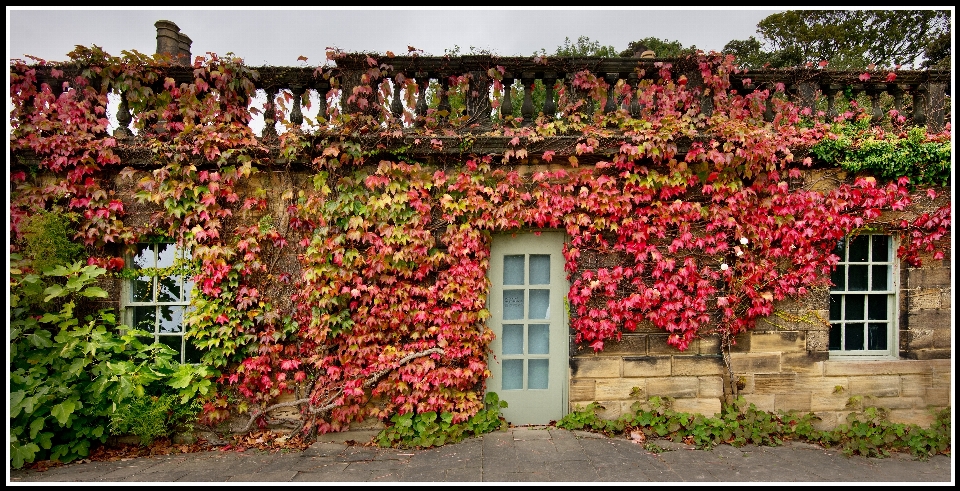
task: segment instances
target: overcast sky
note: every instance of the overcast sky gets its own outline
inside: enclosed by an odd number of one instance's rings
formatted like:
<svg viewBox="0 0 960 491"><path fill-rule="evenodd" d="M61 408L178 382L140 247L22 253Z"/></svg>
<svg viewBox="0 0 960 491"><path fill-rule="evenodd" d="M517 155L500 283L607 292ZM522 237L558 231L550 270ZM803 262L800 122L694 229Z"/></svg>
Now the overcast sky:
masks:
<svg viewBox="0 0 960 491"><path fill-rule="evenodd" d="M297 57L306 55L308 66L324 63L326 47L336 47L344 51L406 54L408 45L423 50L426 55L441 55L457 46L466 54L471 46L503 56L529 56L542 48L549 53L564 43L565 36L574 41L581 35L623 51L631 41L649 37L680 41L686 48L693 45L705 51L721 50L727 42L755 35L758 22L778 10L749 10L730 7L718 10L694 9L645 9L619 10L596 8L585 10L471 10L396 9L340 10L323 9L213 10L208 7L191 10L162 8L95 10L93 6L75 10L7 7L8 59L34 56L50 61L65 61L75 45L98 45L111 55L120 56L122 50L136 50L149 55L156 51L156 20L172 20L192 41L192 56L213 52L221 56L231 51L250 65L302 66Z"/></svg>

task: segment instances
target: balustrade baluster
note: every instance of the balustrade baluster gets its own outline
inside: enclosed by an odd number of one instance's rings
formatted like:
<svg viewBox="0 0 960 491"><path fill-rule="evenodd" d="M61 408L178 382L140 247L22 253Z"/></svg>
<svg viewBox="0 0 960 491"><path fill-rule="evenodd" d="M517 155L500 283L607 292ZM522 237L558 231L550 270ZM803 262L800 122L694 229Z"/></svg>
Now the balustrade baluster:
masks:
<svg viewBox="0 0 960 491"><path fill-rule="evenodd" d="M641 106L639 102L639 98L641 91L638 77L636 73L634 72L628 74L627 80L631 87L632 91L632 95L627 109L631 117L635 118L639 117L641 110Z"/></svg>
<svg viewBox="0 0 960 491"><path fill-rule="evenodd" d="M266 102L264 110L264 129L262 133L262 138L270 140L278 137L275 125L276 121L276 110L275 101L278 89L273 86L271 86L264 89L266 96Z"/></svg>
<svg viewBox="0 0 960 491"><path fill-rule="evenodd" d="M403 106L401 102L401 91L402 85L398 79L403 74L399 74L392 79L393 87L393 96L391 104L391 114L396 120L402 124Z"/></svg>
<svg viewBox="0 0 960 491"><path fill-rule="evenodd" d="M445 76L441 75L440 78L441 85L439 107L438 105L438 110L442 112L446 111L446 115L441 114L440 118L445 120L445 119L449 118L452 108L449 101L449 95L448 95L450 84L450 76Z"/></svg>
<svg viewBox="0 0 960 491"><path fill-rule="evenodd" d="M545 88L545 99L543 109L543 113L548 119L552 119L556 114L557 107L554 98L554 88L557 78L556 73L552 72L549 72L544 75L543 81Z"/></svg>
<svg viewBox="0 0 960 491"><path fill-rule="evenodd" d="M898 115L902 115L903 109L903 98L905 85L895 84L891 86L890 92L893 96L895 109Z"/></svg>
<svg viewBox="0 0 960 491"><path fill-rule="evenodd" d="M914 124L920 126L925 126L927 123L927 112L926 110L928 98L927 84L922 84L913 89L913 106L914 110L913 119Z"/></svg>
<svg viewBox="0 0 960 491"><path fill-rule="evenodd" d="M322 78L317 80L314 86L318 93L318 123L321 118L324 124L328 121L328 105L327 98L331 87L328 80Z"/></svg>
<svg viewBox="0 0 960 491"><path fill-rule="evenodd" d="M115 138L123 140L129 139L134 136L129 128L132 118L129 108L129 104L127 100L125 92L120 92L119 95L120 100L117 113L117 120L119 124L113 135Z"/></svg>
<svg viewBox="0 0 960 491"><path fill-rule="evenodd" d="M416 117L415 126L419 127L424 125L428 107L426 99L426 90L429 84L429 74L425 72L417 72L415 75L418 89L418 93L415 111Z"/></svg>
<svg viewBox="0 0 960 491"><path fill-rule="evenodd" d="M799 83L795 88L800 100L801 108L807 110L810 114L812 118L815 114L815 109L814 104L816 87L814 83Z"/></svg>
<svg viewBox="0 0 960 491"><path fill-rule="evenodd" d="M615 91L617 83L619 79L619 73L607 73L604 77L608 84L606 103L603 108L603 113L606 114L616 111Z"/></svg>
<svg viewBox="0 0 960 491"><path fill-rule="evenodd" d="M530 72L524 72L521 77L521 81L524 91L523 100L521 108L521 116L523 117L525 124L530 122L533 117L533 109L532 94L535 77L534 73Z"/></svg>
<svg viewBox="0 0 960 491"><path fill-rule="evenodd" d="M883 118L883 114L880 102L880 96L884 88L873 85L871 85L866 91L866 92L870 99L871 103L871 121L875 124L880 122Z"/></svg>
<svg viewBox="0 0 960 491"><path fill-rule="evenodd" d="M511 93L513 84L515 79L504 75L502 82L503 83L504 95L500 107L500 114L501 120L505 120L508 116L512 116L513 112L513 107Z"/></svg>
<svg viewBox="0 0 960 491"><path fill-rule="evenodd" d="M835 99L837 94L841 88L838 84L829 84L821 89L827 98L827 113L828 121L833 121L838 115Z"/></svg>
<svg viewBox="0 0 960 491"><path fill-rule="evenodd" d="M290 121L295 125L295 129L299 130L304 120L301 110L301 98L306 89L305 86L297 84L292 84L290 88L293 95L293 107L290 116Z"/></svg>

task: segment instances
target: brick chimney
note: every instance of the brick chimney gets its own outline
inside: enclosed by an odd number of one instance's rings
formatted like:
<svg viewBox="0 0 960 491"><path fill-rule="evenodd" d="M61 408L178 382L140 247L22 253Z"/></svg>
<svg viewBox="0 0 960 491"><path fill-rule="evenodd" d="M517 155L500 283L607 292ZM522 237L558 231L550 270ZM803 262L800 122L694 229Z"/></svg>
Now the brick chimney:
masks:
<svg viewBox="0 0 960 491"><path fill-rule="evenodd" d="M192 42L188 36L180 32L179 27L173 22L166 20L160 20L155 23L157 31L157 54L167 54L173 57L177 65L189 65L191 58L190 50Z"/></svg>

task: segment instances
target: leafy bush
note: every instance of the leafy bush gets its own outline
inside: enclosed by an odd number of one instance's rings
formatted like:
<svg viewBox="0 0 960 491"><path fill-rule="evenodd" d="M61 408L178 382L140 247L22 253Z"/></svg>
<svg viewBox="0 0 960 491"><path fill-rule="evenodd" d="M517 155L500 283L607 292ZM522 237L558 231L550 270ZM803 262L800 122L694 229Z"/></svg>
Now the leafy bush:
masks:
<svg viewBox="0 0 960 491"><path fill-rule="evenodd" d="M158 396L138 396L128 400L119 406L115 412L110 415L110 433L116 435L132 434L139 437L141 445L150 445L156 438L168 437L182 425L186 424L190 428L189 422L195 419L201 408L200 402L181 403L177 394L163 394Z"/></svg>
<svg viewBox="0 0 960 491"><path fill-rule="evenodd" d="M109 417L127 400L164 386L165 379L178 372L173 350L159 343L147 345L141 341L142 331L126 330L122 335L114 314L106 309L80 320L73 314L79 299L106 297L108 293L94 284L106 272L103 268L76 263L51 267L38 274L25 274L18 266L21 257L13 255L10 276L10 453L12 467L17 468L36 460L48 459L68 462L87 455L93 442L106 442ZM53 305L61 306L54 312Z"/></svg>
<svg viewBox="0 0 960 491"><path fill-rule="evenodd" d="M453 413L446 412L439 414L433 411L417 414L412 413L396 414L391 419L393 425L381 431L376 438L378 445L385 447L397 446L402 447L416 447L425 448L458 442L470 436L475 436L501 429L505 423L500 414L500 409L507 407L507 401L500 401L496 393L490 392L485 395L485 407L476 414L463 423L452 423Z"/></svg>

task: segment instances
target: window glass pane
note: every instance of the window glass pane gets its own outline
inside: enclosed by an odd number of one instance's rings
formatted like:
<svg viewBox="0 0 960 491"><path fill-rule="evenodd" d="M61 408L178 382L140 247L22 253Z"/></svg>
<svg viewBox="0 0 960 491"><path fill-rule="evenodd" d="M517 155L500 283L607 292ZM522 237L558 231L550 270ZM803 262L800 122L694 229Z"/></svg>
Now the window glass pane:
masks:
<svg viewBox="0 0 960 491"><path fill-rule="evenodd" d="M840 350L842 346L842 324L831 324L829 335L829 350Z"/></svg>
<svg viewBox="0 0 960 491"><path fill-rule="evenodd" d="M866 291L868 283L868 265L852 265L848 267L848 291Z"/></svg>
<svg viewBox="0 0 960 491"><path fill-rule="evenodd" d="M153 293L153 277L141 276L131 281L131 293L133 302L154 302Z"/></svg>
<svg viewBox="0 0 960 491"><path fill-rule="evenodd" d="M503 293L503 318L506 320L522 319L524 310L524 290L505 290Z"/></svg>
<svg viewBox="0 0 960 491"><path fill-rule="evenodd" d="M887 350L887 323L870 323L868 326L868 349L873 350Z"/></svg>
<svg viewBox="0 0 960 491"><path fill-rule="evenodd" d="M160 313L160 324L158 333L178 333L182 332L183 319L185 307L183 306L175 306L165 305L159 307Z"/></svg>
<svg viewBox="0 0 960 491"><path fill-rule="evenodd" d="M882 265L872 265L872 280L871 289L874 290L883 291L890 290L890 282L891 276L889 273L890 266Z"/></svg>
<svg viewBox="0 0 960 491"><path fill-rule="evenodd" d="M157 281L158 285L157 300L159 302L176 302L180 301L181 295L180 276L167 276L163 277L158 277Z"/></svg>
<svg viewBox="0 0 960 491"><path fill-rule="evenodd" d="M549 354L549 324L533 324L528 326L528 354Z"/></svg>
<svg viewBox="0 0 960 491"><path fill-rule="evenodd" d="M841 291L845 290L845 286L846 266L841 265L836 267L831 274L831 280L833 284L831 290L837 291Z"/></svg>
<svg viewBox="0 0 960 491"><path fill-rule="evenodd" d="M548 389L549 359L530 359L528 362L529 369L528 384L528 389Z"/></svg>
<svg viewBox="0 0 960 491"><path fill-rule="evenodd" d="M842 320L841 313L842 315L842 295L830 295L830 320L833 321L838 320Z"/></svg>
<svg viewBox="0 0 960 491"><path fill-rule="evenodd" d="M144 307L133 307L133 327L147 332L151 334L155 332L156 311L156 307L152 306L148 306Z"/></svg>
<svg viewBox="0 0 960 491"><path fill-rule="evenodd" d="M845 324L844 349L847 350L864 350L864 324L861 323Z"/></svg>
<svg viewBox="0 0 960 491"><path fill-rule="evenodd" d="M849 254L849 262L868 262L868 255L870 236L868 235L861 235L856 237L855 237L850 241Z"/></svg>
<svg viewBox="0 0 960 491"><path fill-rule="evenodd" d="M888 295L868 295L868 320L888 320Z"/></svg>
<svg viewBox="0 0 960 491"><path fill-rule="evenodd" d="M157 268L166 268L173 266L176 255L176 244L169 243L165 244L157 244L158 252L158 259Z"/></svg>
<svg viewBox="0 0 960 491"><path fill-rule="evenodd" d="M865 319L864 315L865 305L865 295L845 295L844 318L846 320L861 320Z"/></svg>
<svg viewBox="0 0 960 491"><path fill-rule="evenodd" d="M550 313L549 298L550 290L529 289L530 297L530 302L529 319L547 319Z"/></svg>
<svg viewBox="0 0 960 491"><path fill-rule="evenodd" d="M523 354L523 325L519 324L503 324L503 339L502 348L503 354Z"/></svg>
<svg viewBox="0 0 960 491"><path fill-rule="evenodd" d="M133 259L133 269L142 269L155 267L155 258L153 252L152 246L148 244L137 244L137 252Z"/></svg>
<svg viewBox="0 0 960 491"><path fill-rule="evenodd" d="M832 254L838 255L840 261L846 261L845 250L846 238L844 238L839 240Z"/></svg>
<svg viewBox="0 0 960 491"><path fill-rule="evenodd" d="M184 358L184 363L200 363L201 361L202 354L198 348L195 345L192 339L184 339L184 343L186 351Z"/></svg>
<svg viewBox="0 0 960 491"><path fill-rule="evenodd" d="M873 242L872 261L877 262L885 262L889 260L889 248L890 240L889 236L883 235L873 235L871 237Z"/></svg>
<svg viewBox="0 0 960 491"><path fill-rule="evenodd" d="M550 255L530 255L530 284L534 284L541 285L550 284Z"/></svg>
<svg viewBox="0 0 960 491"><path fill-rule="evenodd" d="M506 255L504 258L504 272L503 285L524 285L524 279L525 261L523 255Z"/></svg>
<svg viewBox="0 0 960 491"><path fill-rule="evenodd" d="M520 359L510 359L508 360L503 360L502 389L507 390L518 390L523 388L523 370L524 360Z"/></svg>
<svg viewBox="0 0 960 491"><path fill-rule="evenodd" d="M183 336L159 336L159 342L175 350L178 354L176 358L178 360L182 360L182 356L183 350L182 346L183 342Z"/></svg>
<svg viewBox="0 0 960 491"><path fill-rule="evenodd" d="M194 285L194 281L192 280L192 276L186 275L182 277L183 284L182 295L182 301L189 301L192 289Z"/></svg>

